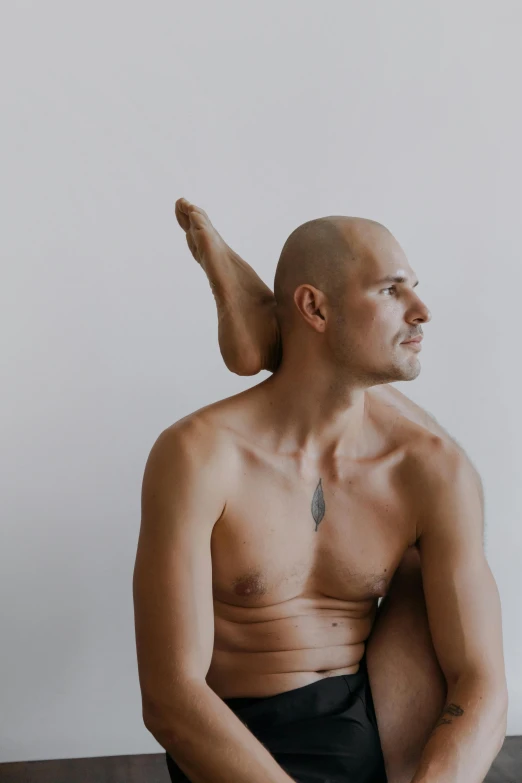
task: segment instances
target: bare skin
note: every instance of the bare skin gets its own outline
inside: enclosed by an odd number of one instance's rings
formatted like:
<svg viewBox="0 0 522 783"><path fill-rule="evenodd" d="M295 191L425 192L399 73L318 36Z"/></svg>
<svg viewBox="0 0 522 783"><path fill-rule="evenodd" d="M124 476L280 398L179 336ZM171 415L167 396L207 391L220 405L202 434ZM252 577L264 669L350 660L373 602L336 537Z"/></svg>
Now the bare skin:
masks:
<svg viewBox="0 0 522 783"><path fill-rule="evenodd" d="M376 614L378 598L386 596L392 578L407 549L416 543L415 511L408 493L406 465L410 441L421 435L419 428L401 417L389 435L388 408L373 399L368 412L371 446L356 460L338 453L336 459L309 459L283 447L267 433L268 411L263 384L205 408L193 415L211 431L220 430L228 440L228 458L241 476L212 535L212 557L215 633L214 650L206 681L220 697L268 696L305 685L327 676L356 673Z"/></svg>
<svg viewBox="0 0 522 783"><path fill-rule="evenodd" d="M275 373L281 361L281 343L273 293L257 274L223 239L212 224L205 211L181 197L176 203L175 212L178 222L185 232L188 246L193 256L205 271L216 301L219 324L219 343L222 356L228 369L239 375L255 375L264 369ZM452 437L428 412L390 384L381 384L366 390L371 397L377 397L390 407L389 415L393 417L398 413L447 441L457 445Z"/></svg>
<svg viewBox="0 0 522 783"><path fill-rule="evenodd" d="M229 370L250 376L266 368L275 375L244 392L200 409L163 433L162 448L170 455L169 483L177 472L184 475L187 498L205 495L203 508L190 501L178 511L189 524L191 512L202 520L210 544L212 575L205 571L210 562L192 560L191 583L179 583L174 594L198 594L198 605L179 609L178 636L183 638L183 625L199 617L201 648L193 647L189 658L169 648L169 660L150 668L141 692L164 693L170 670L185 670L192 683L203 676L207 686L222 699L237 696L269 696L331 676L355 673L365 651L389 783L410 783L422 751L447 697L447 683L436 656L428 625L417 547L425 494L416 491L418 466L425 463L433 433L451 448L459 448L430 415L389 384L378 384L351 398L345 429L337 427L338 415L325 422L311 420L314 439L285 435L280 424L289 418L281 363L281 344L273 293L217 233L203 210L180 198L175 211L192 253L207 275L217 303L220 351ZM182 463L176 472L176 453L212 453L212 470L197 469L185 475ZM249 760L259 760L260 780L284 780L261 775L261 764L271 764L256 744L240 735ZM316 304L306 299L306 291L298 302L312 319ZM169 573L180 571L188 552L169 564ZM427 320L421 304L411 326ZM154 727L168 724L165 714L149 721ZM305 396L301 419L312 415ZM191 735L187 734L176 747L178 754ZM216 751L227 739L216 737ZM259 780L250 768L247 780ZM202 592L207 581L212 598ZM291 407L300 406L297 393ZM208 633L214 616L214 636ZM206 539L199 539L199 553Z"/></svg>
<svg viewBox="0 0 522 783"><path fill-rule="evenodd" d="M279 328L275 314L275 302L273 294L254 271L223 239L214 228L203 210L188 204L185 199L179 199L175 208L177 220L186 233L186 241L193 256L206 273L216 302L218 321L218 336L221 353L227 367L233 371L240 370L239 374L254 375L264 367L275 370L280 360ZM262 356L258 353L261 346L265 350Z"/></svg>
<svg viewBox="0 0 522 783"><path fill-rule="evenodd" d="M349 603L342 603L340 597L347 588L355 586L343 579L337 590L337 601L335 610L309 596L305 614L303 596L299 600L299 623L293 622L292 616L261 627L281 634L281 648L286 650L303 646L317 648L306 652L316 665L316 671L280 674L271 678L252 676L249 681L239 680L232 673L237 662L226 635L234 628L236 644L243 642L241 649L263 649L261 640L253 636L247 613L237 609L237 589L247 591L249 585L228 577L228 591L234 585L232 596L223 590L216 599L216 648L207 680L221 696L264 694L310 682L320 676L356 672L366 639L368 669L389 781L410 780L428 735L443 706L447 691L446 684L435 654L428 626L420 573L420 562L414 539L407 489L393 493L395 529L393 535L388 532L383 543L388 565L365 564L357 560L356 571L367 575L359 584L359 594ZM263 369L276 372L281 358L280 338L273 294L244 260L224 242L202 209L180 198L176 203L176 218L186 233L187 243L194 258L207 273L221 318L220 345L222 355L229 369L239 375L252 375ZM382 384L366 390L383 430L392 422L401 422L403 444L424 430L451 442L450 436L426 411L391 385ZM372 465L372 471L359 470L358 479L363 491L359 498L358 519L368 517L368 498L373 522L379 528L379 510L373 505L374 489L370 475L380 475ZM380 469L384 502L390 501L385 489L389 469L385 458ZM331 656L340 656L347 665L328 668ZM302 659L303 653L279 654L292 667L292 658ZM278 603L272 610L287 613L288 603ZM286 571L290 565L285 557L278 567ZM328 615L338 612L342 616L330 621ZM393 452L394 446L388 443L383 452ZM388 597L377 608L377 597ZM243 287L246 279L249 296L245 297ZM262 604L253 604L256 617ZM342 523L346 510L341 508L339 514ZM337 646L341 637L345 646ZM340 552L336 559L343 562Z"/></svg>

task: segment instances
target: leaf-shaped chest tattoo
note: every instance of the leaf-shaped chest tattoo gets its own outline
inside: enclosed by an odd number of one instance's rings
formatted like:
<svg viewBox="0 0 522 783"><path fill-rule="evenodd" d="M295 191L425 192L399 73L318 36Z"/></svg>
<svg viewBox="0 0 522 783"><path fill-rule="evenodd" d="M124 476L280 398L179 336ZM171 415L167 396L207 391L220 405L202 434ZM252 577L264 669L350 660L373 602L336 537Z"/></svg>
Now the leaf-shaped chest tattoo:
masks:
<svg viewBox="0 0 522 783"><path fill-rule="evenodd" d="M321 478L315 490L312 500L311 511L316 524L315 531L317 533L318 527L324 516L325 512L325 502L322 487Z"/></svg>

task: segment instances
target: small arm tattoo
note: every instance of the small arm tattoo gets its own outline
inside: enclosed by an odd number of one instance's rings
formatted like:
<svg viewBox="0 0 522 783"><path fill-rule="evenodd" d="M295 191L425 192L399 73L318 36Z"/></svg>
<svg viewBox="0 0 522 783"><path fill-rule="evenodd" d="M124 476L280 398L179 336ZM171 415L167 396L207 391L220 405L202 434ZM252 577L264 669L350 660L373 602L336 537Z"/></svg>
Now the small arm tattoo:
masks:
<svg viewBox="0 0 522 783"><path fill-rule="evenodd" d="M442 715L439 719L434 728L434 730L441 725L448 724L452 724L453 721L449 718L445 717L445 715L449 715L453 717L459 717L464 714L464 710L460 706L453 703L449 703L444 709Z"/></svg>
<svg viewBox="0 0 522 783"><path fill-rule="evenodd" d="M316 525L315 531L317 533L318 527L324 516L325 512L325 502L322 487L321 478L315 490L312 500L311 511Z"/></svg>

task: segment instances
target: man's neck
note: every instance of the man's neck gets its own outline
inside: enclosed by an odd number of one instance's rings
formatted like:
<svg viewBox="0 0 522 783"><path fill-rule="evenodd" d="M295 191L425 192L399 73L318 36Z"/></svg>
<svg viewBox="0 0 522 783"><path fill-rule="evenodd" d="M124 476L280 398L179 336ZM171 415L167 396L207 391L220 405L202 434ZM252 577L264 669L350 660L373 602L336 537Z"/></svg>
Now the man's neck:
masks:
<svg viewBox="0 0 522 783"><path fill-rule="evenodd" d="M348 381L343 380L339 371L304 363L298 368L283 364L273 375L261 384L267 403L270 407L270 420L274 423L282 445L285 449L296 450L315 458L328 453L333 456L339 452L357 455L364 447L364 426L366 422L367 393L365 388L350 385Z"/></svg>

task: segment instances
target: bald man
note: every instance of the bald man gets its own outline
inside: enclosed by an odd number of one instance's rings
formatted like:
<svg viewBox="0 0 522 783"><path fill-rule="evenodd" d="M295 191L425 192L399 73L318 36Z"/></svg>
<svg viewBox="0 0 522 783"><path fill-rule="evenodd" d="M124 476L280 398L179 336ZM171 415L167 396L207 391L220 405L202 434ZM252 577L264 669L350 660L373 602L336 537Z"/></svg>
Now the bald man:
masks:
<svg viewBox="0 0 522 783"><path fill-rule="evenodd" d="M273 293L219 235L203 210L181 198L175 210L192 254L207 274L217 305L220 350L228 368L242 376L268 369L274 374L248 390L193 412L162 432L151 449L143 478L141 527L133 583L138 663L145 725L164 748L171 780L201 783L341 783L478 783L483 780L505 738L507 705L499 594L483 548L483 501L480 478L463 451L428 414L388 384L418 377L421 339L431 315L416 291L417 277L392 233L375 221L337 216L310 221L297 228L285 243L276 270Z"/></svg>

